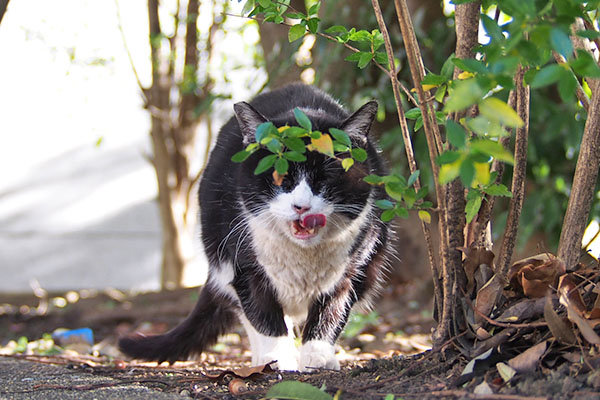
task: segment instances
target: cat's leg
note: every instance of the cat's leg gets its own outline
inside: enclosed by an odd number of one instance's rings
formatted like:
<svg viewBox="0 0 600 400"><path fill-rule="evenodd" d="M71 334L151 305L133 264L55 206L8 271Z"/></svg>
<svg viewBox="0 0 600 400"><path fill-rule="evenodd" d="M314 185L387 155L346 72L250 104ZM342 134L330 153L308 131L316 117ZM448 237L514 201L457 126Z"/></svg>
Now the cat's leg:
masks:
<svg viewBox="0 0 600 400"><path fill-rule="evenodd" d="M242 309L238 316L248 335L251 347L253 365L260 365L269 363L273 361L277 361L276 367L281 370L298 370L298 351L295 344L293 332L286 322L281 306L277 301L274 293L268 284L264 281L259 284L255 285L252 278L239 279L234 281L234 287L241 305Z"/></svg>
<svg viewBox="0 0 600 400"><path fill-rule="evenodd" d="M309 371L313 368L323 368L339 370L341 366L335 356L335 342L343 329L348 319L350 311L356 299L350 289L351 285L350 280L343 280L331 294L325 294L319 297L310 308L303 332L303 338L300 353L300 371Z"/></svg>

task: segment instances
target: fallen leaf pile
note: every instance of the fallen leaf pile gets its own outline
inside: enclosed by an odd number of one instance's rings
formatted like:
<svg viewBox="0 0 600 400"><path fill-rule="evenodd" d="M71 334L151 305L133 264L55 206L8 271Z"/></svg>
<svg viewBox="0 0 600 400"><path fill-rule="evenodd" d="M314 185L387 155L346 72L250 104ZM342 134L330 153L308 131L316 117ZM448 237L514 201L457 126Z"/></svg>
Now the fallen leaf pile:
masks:
<svg viewBox="0 0 600 400"><path fill-rule="evenodd" d="M580 264L570 269L556 256L546 253L520 260L512 265L505 280L494 273L493 253L482 247L472 247L467 249L463 248L464 258L463 264L467 280L467 288L470 300L465 312L466 328L466 337L472 339L474 344L470 349L465 345L463 351L473 358L462 375L471 376L478 363L484 361L495 363L500 382L487 382L480 390L487 390L487 385L501 384L510 381L516 375L530 372L538 368L551 368L566 361L575 374L600 367L600 316L600 270L597 265L585 266Z"/></svg>

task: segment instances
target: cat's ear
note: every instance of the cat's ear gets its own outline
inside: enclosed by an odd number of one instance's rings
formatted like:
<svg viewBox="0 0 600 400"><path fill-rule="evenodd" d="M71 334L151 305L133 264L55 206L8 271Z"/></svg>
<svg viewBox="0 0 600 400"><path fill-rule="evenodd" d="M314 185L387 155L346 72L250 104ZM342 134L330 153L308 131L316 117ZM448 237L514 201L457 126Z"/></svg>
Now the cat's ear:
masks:
<svg viewBox="0 0 600 400"><path fill-rule="evenodd" d="M255 141L255 133L258 126L268 120L265 117L247 102L240 102L233 105L235 113L242 135L244 144L246 145Z"/></svg>
<svg viewBox="0 0 600 400"><path fill-rule="evenodd" d="M365 143L372 124L378 109L378 102L374 100L365 104L344 121L341 127L349 136L359 139L361 142Z"/></svg>

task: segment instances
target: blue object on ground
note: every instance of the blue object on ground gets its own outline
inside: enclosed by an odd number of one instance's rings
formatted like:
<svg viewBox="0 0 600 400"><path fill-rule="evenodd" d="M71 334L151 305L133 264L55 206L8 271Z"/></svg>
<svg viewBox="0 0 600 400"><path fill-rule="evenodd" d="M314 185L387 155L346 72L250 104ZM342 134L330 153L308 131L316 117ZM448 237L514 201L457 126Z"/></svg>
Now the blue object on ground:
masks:
<svg viewBox="0 0 600 400"><path fill-rule="evenodd" d="M90 345L94 345L93 333L92 329L88 328L80 328L78 329L69 330L63 329L58 329L52 333L52 337L55 342L62 346L75 343L85 343Z"/></svg>

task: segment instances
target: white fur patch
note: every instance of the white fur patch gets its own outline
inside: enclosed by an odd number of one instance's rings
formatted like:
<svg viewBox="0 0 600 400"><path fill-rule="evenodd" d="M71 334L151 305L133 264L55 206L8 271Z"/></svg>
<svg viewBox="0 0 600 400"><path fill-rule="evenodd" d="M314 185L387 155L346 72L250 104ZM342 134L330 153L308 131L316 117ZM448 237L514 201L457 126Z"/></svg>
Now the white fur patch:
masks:
<svg viewBox="0 0 600 400"><path fill-rule="evenodd" d="M266 364L277 360L276 367L281 370L285 370L294 371L298 370L298 362L299 356L291 330L287 336L283 336L275 337L263 335L257 331L243 314L240 314L239 317L248 335L251 347L252 357L252 365L254 366Z"/></svg>
<svg viewBox="0 0 600 400"><path fill-rule="evenodd" d="M304 372L309 371L314 368L322 368L338 370L340 369L340 365L335 356L335 346L325 341L317 340L311 340L302 345L300 352L300 359L299 370Z"/></svg>

